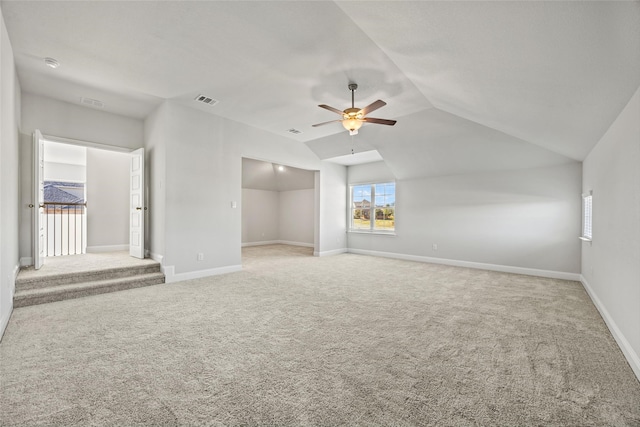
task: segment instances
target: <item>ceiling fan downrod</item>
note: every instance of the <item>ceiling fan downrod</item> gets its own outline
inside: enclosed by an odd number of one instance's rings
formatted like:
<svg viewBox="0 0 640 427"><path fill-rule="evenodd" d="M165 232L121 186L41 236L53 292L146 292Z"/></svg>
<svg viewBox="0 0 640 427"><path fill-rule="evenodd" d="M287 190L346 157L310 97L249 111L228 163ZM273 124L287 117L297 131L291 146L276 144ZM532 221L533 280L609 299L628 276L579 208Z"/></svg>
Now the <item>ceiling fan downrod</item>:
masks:
<svg viewBox="0 0 640 427"><path fill-rule="evenodd" d="M350 83L348 86L349 90L351 90L352 94L352 108L355 108L354 101L354 96L355 90L357 90L358 85L354 83Z"/></svg>

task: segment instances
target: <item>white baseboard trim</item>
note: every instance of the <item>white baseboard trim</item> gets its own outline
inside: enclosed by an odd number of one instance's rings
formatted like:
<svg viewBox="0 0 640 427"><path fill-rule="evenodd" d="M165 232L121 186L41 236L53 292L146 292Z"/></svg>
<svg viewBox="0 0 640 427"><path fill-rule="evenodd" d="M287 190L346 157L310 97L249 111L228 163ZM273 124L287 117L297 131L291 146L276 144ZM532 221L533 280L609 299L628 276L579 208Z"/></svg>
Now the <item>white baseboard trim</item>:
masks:
<svg viewBox="0 0 640 427"><path fill-rule="evenodd" d="M342 248L333 250L325 251L319 251L321 252L314 251L313 255L319 257L336 255L345 253L349 252L347 248Z"/></svg>
<svg viewBox="0 0 640 427"><path fill-rule="evenodd" d="M128 243L123 245L114 245L92 246L87 246L86 251L88 253L102 253L107 252L128 251L129 247Z"/></svg>
<svg viewBox="0 0 640 427"><path fill-rule="evenodd" d="M580 275L580 281L589 296L601 315L610 331L624 355L639 381L640 379L640 356L634 350L627 339L622 333L604 305L593 290L587 281L584 276Z"/></svg>
<svg viewBox="0 0 640 427"><path fill-rule="evenodd" d="M9 322L13 309L13 300L11 300L11 304L9 308L6 313L2 313L2 315L0 318L0 342L2 339Z"/></svg>
<svg viewBox="0 0 640 427"><path fill-rule="evenodd" d="M281 240L278 242L281 244L295 246L305 247L309 247L313 248L314 246L314 244L312 243L300 242L291 241Z"/></svg>
<svg viewBox="0 0 640 427"><path fill-rule="evenodd" d="M163 255L152 252L149 252L148 254L150 258L160 263L162 267L163 263Z"/></svg>
<svg viewBox="0 0 640 427"><path fill-rule="evenodd" d="M14 267L13 271L12 282L10 285L10 293L9 306L7 312L2 314L0 317L0 342L3 337L13 311L13 297L15 293L15 285L16 279L20 269L20 265L19 264Z"/></svg>
<svg viewBox="0 0 640 427"><path fill-rule="evenodd" d="M20 265L19 264L14 267L13 273L13 277L12 281L10 285L10 296L12 302L15 294L15 284L17 280L17 277L19 273L20 269Z"/></svg>
<svg viewBox="0 0 640 427"><path fill-rule="evenodd" d="M171 283L200 278L230 273L243 270L241 265L231 265L233 266L228 266L210 269L193 271L194 272L181 273L175 274L175 266L170 266L162 267L162 270L165 275L165 283Z"/></svg>
<svg viewBox="0 0 640 427"><path fill-rule="evenodd" d="M272 240L270 241L266 241L250 242L246 242L241 244L242 248L243 247L262 246L265 245L279 244L281 242L278 240Z"/></svg>
<svg viewBox="0 0 640 427"><path fill-rule="evenodd" d="M242 243L241 246L244 247L261 246L265 245L282 244L296 246L310 247L314 247L314 244L312 243L299 242L282 240L272 240L270 241L248 242Z"/></svg>
<svg viewBox="0 0 640 427"><path fill-rule="evenodd" d="M27 266L32 266L33 264L33 258L31 257L23 257L21 258L20 259L20 266L26 267Z"/></svg>
<svg viewBox="0 0 640 427"><path fill-rule="evenodd" d="M421 262L447 265L470 268L526 275L566 280L576 281L580 281L580 274L527 268L466 261L413 255L385 252L349 248L347 252L351 253L374 256Z"/></svg>

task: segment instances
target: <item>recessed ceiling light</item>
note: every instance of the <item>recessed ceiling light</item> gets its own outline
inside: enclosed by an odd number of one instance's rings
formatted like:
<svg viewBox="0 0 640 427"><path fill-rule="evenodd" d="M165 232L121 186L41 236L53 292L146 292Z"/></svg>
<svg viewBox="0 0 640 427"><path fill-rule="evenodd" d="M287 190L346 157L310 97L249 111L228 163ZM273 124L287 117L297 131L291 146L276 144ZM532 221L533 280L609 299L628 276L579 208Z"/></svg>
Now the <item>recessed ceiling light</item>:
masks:
<svg viewBox="0 0 640 427"><path fill-rule="evenodd" d="M278 170L282 172L285 169L284 166L280 165L278 166Z"/></svg>
<svg viewBox="0 0 640 427"><path fill-rule="evenodd" d="M56 59L48 57L44 58L44 61L47 66L54 69L58 68L60 65L60 64Z"/></svg>

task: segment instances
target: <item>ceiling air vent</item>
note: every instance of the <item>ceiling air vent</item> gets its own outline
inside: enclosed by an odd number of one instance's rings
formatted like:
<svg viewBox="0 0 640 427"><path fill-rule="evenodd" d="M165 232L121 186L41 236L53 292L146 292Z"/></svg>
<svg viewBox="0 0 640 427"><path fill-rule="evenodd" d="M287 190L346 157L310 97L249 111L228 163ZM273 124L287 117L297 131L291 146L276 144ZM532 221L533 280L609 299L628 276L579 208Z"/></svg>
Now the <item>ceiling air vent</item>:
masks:
<svg viewBox="0 0 640 427"><path fill-rule="evenodd" d="M216 105L219 101L205 95L201 94L194 98L196 102L198 102L212 106Z"/></svg>
<svg viewBox="0 0 640 427"><path fill-rule="evenodd" d="M291 128L286 131L293 134L300 134L303 132L294 128Z"/></svg>
<svg viewBox="0 0 640 427"><path fill-rule="evenodd" d="M94 99L83 97L81 97L80 100L81 104L90 106L96 108L104 108L104 104L102 101Z"/></svg>

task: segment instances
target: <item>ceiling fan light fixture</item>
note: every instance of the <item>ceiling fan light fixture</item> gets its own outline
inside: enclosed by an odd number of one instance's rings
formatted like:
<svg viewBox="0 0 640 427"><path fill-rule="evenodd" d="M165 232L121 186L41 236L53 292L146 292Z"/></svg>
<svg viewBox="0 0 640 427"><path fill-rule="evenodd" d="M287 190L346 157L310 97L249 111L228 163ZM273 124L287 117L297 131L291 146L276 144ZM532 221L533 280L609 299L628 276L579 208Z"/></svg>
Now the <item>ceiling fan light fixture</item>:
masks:
<svg viewBox="0 0 640 427"><path fill-rule="evenodd" d="M362 127L363 123L363 121L354 117L351 118L343 119L342 123L343 127L347 130L350 131L350 135L354 135L358 133L358 130Z"/></svg>
<svg viewBox="0 0 640 427"><path fill-rule="evenodd" d="M396 121L391 120L367 117L367 114L380 108L386 105L386 101L378 100L361 109L355 107L354 98L354 93L358 86L354 83L350 83L348 87L351 92L351 108L348 108L342 111L324 104L318 106L338 114L342 117L342 119L325 122L312 125L314 127L316 127L340 121L344 128L349 131L350 135L356 135L364 122L391 126L395 125Z"/></svg>

